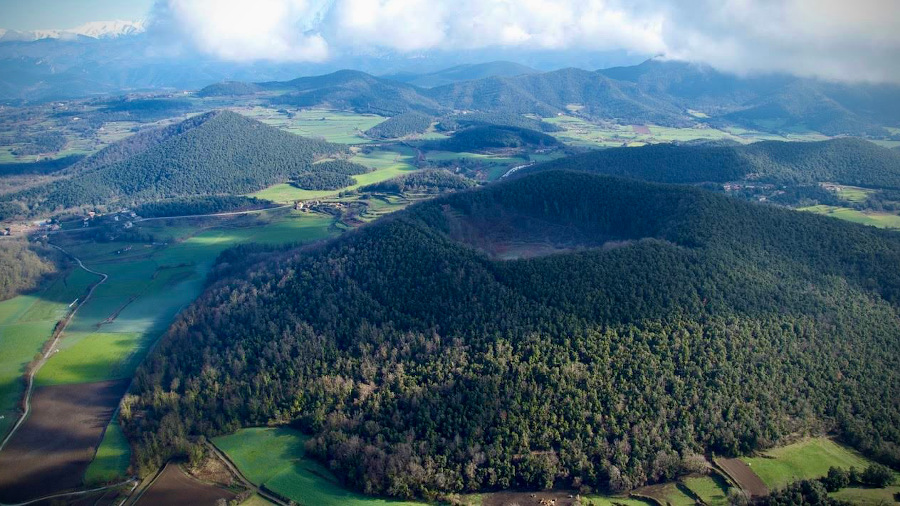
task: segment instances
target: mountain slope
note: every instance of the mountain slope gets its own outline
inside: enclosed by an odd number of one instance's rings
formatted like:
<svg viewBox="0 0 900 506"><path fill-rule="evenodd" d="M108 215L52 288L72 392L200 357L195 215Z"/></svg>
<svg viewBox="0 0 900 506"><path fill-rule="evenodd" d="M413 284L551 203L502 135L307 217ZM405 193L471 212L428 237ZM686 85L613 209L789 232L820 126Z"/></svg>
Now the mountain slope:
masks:
<svg viewBox="0 0 900 506"><path fill-rule="evenodd" d="M394 74L384 76L385 78L425 88L431 88L466 81L495 77L513 77L528 74L534 74L540 72L530 67L513 62L503 61L460 65L434 72L422 74Z"/></svg>
<svg viewBox="0 0 900 506"><path fill-rule="evenodd" d="M649 122L663 124L686 124L687 120L678 108L645 93L630 83L612 80L599 74L578 69L564 69L558 71L507 78L492 78L439 87L428 91L429 95L439 102L455 109L525 113L536 113L546 117L565 111L568 105L582 106L581 113L598 118L619 119L632 122Z"/></svg>
<svg viewBox="0 0 900 506"><path fill-rule="evenodd" d="M234 113L222 111L204 114L158 131L136 135L81 161L68 170L70 177L46 186L4 196L4 200L25 202L33 212L48 212L80 206L115 203L128 204L162 198L197 195L248 193L287 180L290 176L313 170L312 163L318 157L343 152L345 148L324 142L300 137Z"/></svg>
<svg viewBox="0 0 900 506"><path fill-rule="evenodd" d="M553 161L524 170L523 173L565 168L667 183L729 182L746 178L783 184L829 182L874 188L900 189L900 153L860 139L842 138L817 142L791 142L769 141L743 145L706 145L682 146L661 144L632 148L616 148L585 153L568 159Z"/></svg>
<svg viewBox="0 0 900 506"><path fill-rule="evenodd" d="M271 89L283 89L289 92L272 99L273 103L290 105L298 107L325 106L341 109L348 109L391 116L412 111L433 113L444 109L441 105L422 94L419 89L413 86L383 79L359 71L344 70L322 76L304 77L281 83L262 83L261 86Z"/></svg>
<svg viewBox="0 0 900 506"><path fill-rule="evenodd" d="M617 491L679 475L683 461L698 453L736 454L771 445L789 433L834 428L859 449L889 462L900 463L899 407L882 400L900 397L900 328L896 305L900 300L900 236L813 215L745 203L692 188L658 185L572 172L547 172L423 203L312 251L300 251L254 268L243 278L218 283L182 315L135 377L135 397L123 419L140 468L151 469L169 455L190 451L189 435L226 433L240 426L292 422L314 435L306 449L362 491L400 496L434 497L436 493L513 487L590 487Z"/></svg>

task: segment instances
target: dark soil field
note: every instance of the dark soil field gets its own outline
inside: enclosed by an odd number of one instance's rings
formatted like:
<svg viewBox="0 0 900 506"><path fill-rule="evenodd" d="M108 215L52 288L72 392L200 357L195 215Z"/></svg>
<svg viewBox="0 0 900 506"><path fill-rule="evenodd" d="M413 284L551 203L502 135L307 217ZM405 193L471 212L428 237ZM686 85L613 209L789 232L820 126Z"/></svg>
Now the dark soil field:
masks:
<svg viewBox="0 0 900 506"><path fill-rule="evenodd" d="M178 506L190 504L199 506L206 505L214 506L219 499L231 500L237 495L226 489L214 485L201 482L190 477L176 464L169 464L146 492L142 495L137 504L143 506Z"/></svg>
<svg viewBox="0 0 900 506"><path fill-rule="evenodd" d="M114 411L128 384L128 379L85 384L40 387L34 391L30 416L0 454L0 502L13 503L32 499L75 488L81 484L84 473L91 461Z"/></svg>
<svg viewBox="0 0 900 506"><path fill-rule="evenodd" d="M769 492L768 488L746 463L739 459L720 459L716 458L715 462L721 469L745 491L752 497L766 496Z"/></svg>
<svg viewBox="0 0 900 506"><path fill-rule="evenodd" d="M482 506L539 506L549 504L551 500L554 506L568 506L576 504L576 500L573 492L555 491L544 491L540 492L500 492L484 494L482 498Z"/></svg>

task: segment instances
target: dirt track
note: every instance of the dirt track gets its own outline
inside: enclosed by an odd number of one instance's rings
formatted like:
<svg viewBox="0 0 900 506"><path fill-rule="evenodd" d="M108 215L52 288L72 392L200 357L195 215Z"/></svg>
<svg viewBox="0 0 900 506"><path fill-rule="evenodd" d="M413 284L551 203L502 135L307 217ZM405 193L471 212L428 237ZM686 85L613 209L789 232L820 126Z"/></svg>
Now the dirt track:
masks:
<svg viewBox="0 0 900 506"><path fill-rule="evenodd" d="M195 480L184 473L178 465L170 463L137 502L136 505L147 506L179 506L188 504L193 505L215 505L218 499L223 499L227 501L234 498L235 494L229 490Z"/></svg>
<svg viewBox="0 0 900 506"><path fill-rule="evenodd" d="M128 379L96 383L43 387L35 389L32 400L34 410L9 441L0 456L0 503L15 503L78 487L117 405L128 385Z"/></svg>
<svg viewBox="0 0 900 506"><path fill-rule="evenodd" d="M758 497L768 495L769 491L766 486L747 464L739 459L724 459L716 458L715 463L734 481L746 492L752 497Z"/></svg>

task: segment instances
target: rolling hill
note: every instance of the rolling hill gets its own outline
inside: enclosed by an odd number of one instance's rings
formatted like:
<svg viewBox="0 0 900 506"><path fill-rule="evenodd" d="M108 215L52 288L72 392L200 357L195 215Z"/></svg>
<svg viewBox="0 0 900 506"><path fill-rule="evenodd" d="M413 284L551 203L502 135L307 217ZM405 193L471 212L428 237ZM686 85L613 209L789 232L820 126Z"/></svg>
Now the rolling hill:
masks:
<svg viewBox="0 0 900 506"><path fill-rule="evenodd" d="M383 76L384 78L413 85L424 88L429 88L461 82L494 77L513 77L522 75L539 73L539 71L530 67L513 62L503 61L475 64L463 64L434 72L419 74L410 73L402 74L391 74Z"/></svg>
<svg viewBox="0 0 900 506"><path fill-rule="evenodd" d="M448 139L432 141L425 143L423 148L436 150L458 152L473 152L488 149L517 148L526 147L550 147L557 146L561 143L554 137L547 134L524 128L494 125L479 125L458 130Z"/></svg>
<svg viewBox="0 0 900 506"><path fill-rule="evenodd" d="M288 92L272 99L273 103L300 107L327 106L339 109L351 109L361 112L391 116L412 111L432 113L442 110L443 106L423 94L421 90L413 86L380 78L361 72L349 70L343 70L322 76L304 77L285 82L260 84L267 89L280 89Z"/></svg>
<svg viewBox="0 0 900 506"><path fill-rule="evenodd" d="M305 450L361 491L395 496L433 498L442 493L491 489L567 487L619 491L677 476L696 453L739 454L774 444L789 434L832 429L860 450L885 462L900 463L897 404L883 401L900 397L897 305L900 299L900 236L823 217L739 201L690 187L661 185L575 172L544 172L423 203L315 249L279 256L268 263L243 268L243 277L219 282L182 314L138 372L123 421L140 469L154 469L168 457L191 452L191 436L225 434L239 427L289 422L313 435Z"/></svg>
<svg viewBox="0 0 900 506"><path fill-rule="evenodd" d="M321 141L303 138L231 112L221 111L199 115L167 128L137 134L80 161L66 170L66 178L41 187L3 196L1 202L21 202L33 216L76 207L112 204L129 205L156 199L197 195L232 195L253 192L273 184L286 181L289 177L313 170L313 163L317 158L343 152L345 148Z"/></svg>
<svg viewBox="0 0 900 506"><path fill-rule="evenodd" d="M685 146L662 144L631 148L615 148L581 154L568 159L553 161L524 170L523 173L564 168L666 183L730 182L744 179L785 184L803 184L829 182L873 188L900 189L900 153L860 139L840 138L821 142L793 142L769 141L743 145L704 144Z"/></svg>

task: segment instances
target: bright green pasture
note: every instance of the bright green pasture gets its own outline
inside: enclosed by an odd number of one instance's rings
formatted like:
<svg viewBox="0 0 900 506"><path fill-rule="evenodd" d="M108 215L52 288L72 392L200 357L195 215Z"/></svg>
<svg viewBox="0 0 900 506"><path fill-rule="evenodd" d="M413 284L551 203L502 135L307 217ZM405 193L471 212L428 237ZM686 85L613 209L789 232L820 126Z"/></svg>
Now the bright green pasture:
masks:
<svg viewBox="0 0 900 506"><path fill-rule="evenodd" d="M4 434L15 418L18 411L17 407L24 389L23 377L27 364L38 356L44 345L50 338L57 323L68 314L70 304L83 294L96 277L80 270L76 270L57 277L45 287L33 294L19 296L0 302L0 417L0 434Z"/></svg>
<svg viewBox="0 0 900 506"><path fill-rule="evenodd" d="M688 477L683 480L684 486L709 506L724 506L728 504L727 495L728 483L718 475L714 474L709 476L704 476Z"/></svg>
<svg viewBox="0 0 900 506"><path fill-rule="evenodd" d="M255 484L262 485L303 505L340 506L413 506L421 503L388 500L364 496L343 488L329 470L306 456L304 447L307 437L297 431L287 428L251 428L239 430L235 434L213 438L214 444L228 455L246 477Z"/></svg>
<svg viewBox="0 0 900 506"><path fill-rule="evenodd" d="M115 255L113 247L84 261L90 268L109 275L108 281L97 287L92 298L80 308L60 342L59 349L36 375L36 382L41 385L83 383L130 377L139 363L182 308L188 305L201 293L205 276L220 252L237 244L252 242L273 244L314 241L331 235L332 218L321 214L283 211L277 216L248 220L245 227L220 227L204 229L195 234L165 246L146 248L136 244L131 251L144 251L132 257ZM77 256L90 255L95 243L66 245ZM232 219L228 223L240 223L242 219Z"/></svg>
<svg viewBox="0 0 900 506"><path fill-rule="evenodd" d="M844 220L867 225L883 228L900 229L900 216L894 214L879 212L862 212L850 208L822 205L799 208L799 210L811 212Z"/></svg>
<svg viewBox="0 0 900 506"><path fill-rule="evenodd" d="M336 195L342 191L353 190L363 186L387 180L414 170L413 162L414 152L407 148L396 148L389 150L376 150L370 153L361 153L352 157L350 161L375 169L371 172L354 176L355 184L338 190L305 190L297 188L289 184L278 184L252 194L251 196L280 203L288 203L299 200L319 199Z"/></svg>
<svg viewBox="0 0 900 506"><path fill-rule="evenodd" d="M264 107L248 107L234 109L238 112L263 122L305 137L320 138L330 142L349 144L360 144L372 142L362 133L387 119L377 115L320 109L291 110L292 117L275 109Z"/></svg>
<svg viewBox="0 0 900 506"><path fill-rule="evenodd" d="M830 467L848 468L853 466L861 470L868 466L871 462L852 450L842 446L827 438L819 437L768 450L758 457L741 457L771 490L778 489L798 480L819 478L826 475Z"/></svg>
<svg viewBox="0 0 900 506"><path fill-rule="evenodd" d="M828 494L833 498L845 501L855 505L866 506L879 506L897 504L896 494L900 493L900 486L892 486L890 487L876 489L872 488L863 488L851 487L842 489L837 492Z"/></svg>
<svg viewBox="0 0 900 506"><path fill-rule="evenodd" d="M87 485L108 482L126 477L131 455L130 447L119 425L118 421L114 419L107 428L102 442L93 460L87 470L84 479Z"/></svg>

